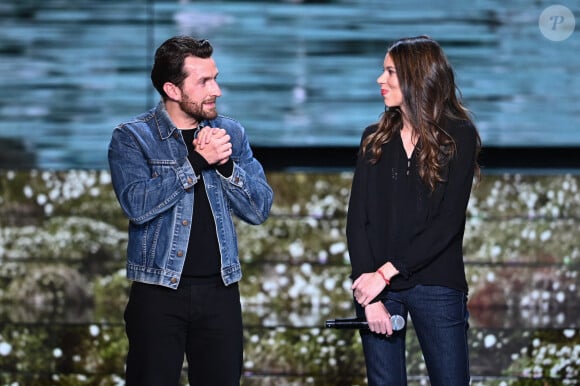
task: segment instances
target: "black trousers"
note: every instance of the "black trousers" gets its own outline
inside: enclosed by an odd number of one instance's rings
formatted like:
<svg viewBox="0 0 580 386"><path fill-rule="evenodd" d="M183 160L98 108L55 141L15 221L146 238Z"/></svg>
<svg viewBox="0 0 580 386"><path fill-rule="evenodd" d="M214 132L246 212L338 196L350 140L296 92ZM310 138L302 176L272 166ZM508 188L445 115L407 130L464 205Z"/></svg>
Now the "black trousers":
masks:
<svg viewBox="0 0 580 386"><path fill-rule="evenodd" d="M190 385L214 386L239 386L242 368L243 354L243 332L239 289L237 283L226 287L220 282L213 281L209 283L184 283L176 290L159 286L133 282L128 303L124 314L129 347L126 364L126 386L178 386L185 355L188 365L188 376Z"/></svg>

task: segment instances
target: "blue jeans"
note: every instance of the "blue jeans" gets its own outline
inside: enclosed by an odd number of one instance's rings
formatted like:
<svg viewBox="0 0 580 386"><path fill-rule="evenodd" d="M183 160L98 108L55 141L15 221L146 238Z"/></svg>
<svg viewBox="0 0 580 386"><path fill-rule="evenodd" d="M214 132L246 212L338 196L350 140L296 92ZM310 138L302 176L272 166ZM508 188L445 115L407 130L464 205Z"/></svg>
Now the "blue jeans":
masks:
<svg viewBox="0 0 580 386"><path fill-rule="evenodd" d="M399 314L406 319L409 314L419 341L432 386L460 386L469 385L470 378L467 336L468 324L467 296L464 292L440 286L428 286L418 285L414 288L398 291L389 291L388 299L383 302L391 314ZM405 354L405 339L407 328L388 337L361 330L361 336L369 386L407 386ZM355 302L357 316L364 316L364 309Z"/></svg>

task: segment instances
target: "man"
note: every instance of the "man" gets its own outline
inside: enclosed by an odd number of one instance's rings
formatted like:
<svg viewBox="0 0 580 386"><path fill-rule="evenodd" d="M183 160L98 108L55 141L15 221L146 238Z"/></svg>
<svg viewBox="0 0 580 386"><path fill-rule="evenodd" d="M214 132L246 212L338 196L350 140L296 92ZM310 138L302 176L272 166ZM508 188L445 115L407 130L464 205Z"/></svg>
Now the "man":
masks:
<svg viewBox="0 0 580 386"><path fill-rule="evenodd" d="M126 366L126 385L131 386L155 386L178 385L185 353L190 385L239 385L242 367L243 341L240 296L237 282L242 279L235 230L230 212L249 224L259 224L267 220L274 196L260 163L254 158L243 127L235 120L217 114L216 99L222 95L217 80L218 70L212 56L213 49L208 41L179 36L168 39L157 49L151 79L162 100L156 107L117 127L113 132L108 154L113 186L122 209L130 221L127 257L127 277L133 281L124 317L129 345Z"/></svg>

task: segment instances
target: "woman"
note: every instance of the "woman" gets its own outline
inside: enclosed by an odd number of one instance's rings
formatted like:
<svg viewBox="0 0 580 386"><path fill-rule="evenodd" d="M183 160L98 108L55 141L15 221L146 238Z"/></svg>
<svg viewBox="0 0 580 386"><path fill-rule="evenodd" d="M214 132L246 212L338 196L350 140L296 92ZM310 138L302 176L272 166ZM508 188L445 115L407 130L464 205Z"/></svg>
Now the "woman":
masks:
<svg viewBox="0 0 580 386"><path fill-rule="evenodd" d="M469 384L467 285L464 269L462 246L467 206L474 176L479 174L477 158L481 145L478 133L457 94L453 70L438 43L427 36L400 39L390 46L384 59L383 72L377 80L387 107L379 122L366 128L363 134L353 182L347 218L347 235L353 282L352 287L357 315L366 317L370 330L361 334L369 385L406 385L405 344L405 329L393 335L390 314L410 315L420 344L432 385L460 386Z"/></svg>

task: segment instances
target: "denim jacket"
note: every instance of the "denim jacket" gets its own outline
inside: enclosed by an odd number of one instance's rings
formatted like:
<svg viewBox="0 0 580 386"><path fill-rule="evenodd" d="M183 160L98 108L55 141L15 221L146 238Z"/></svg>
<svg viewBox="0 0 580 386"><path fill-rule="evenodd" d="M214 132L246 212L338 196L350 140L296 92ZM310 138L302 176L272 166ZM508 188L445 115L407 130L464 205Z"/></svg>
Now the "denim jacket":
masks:
<svg viewBox="0 0 580 386"><path fill-rule="evenodd" d="M114 129L108 151L108 156L113 187L121 208L129 220L127 255L127 277L131 280L164 286L176 289L179 283L188 247L193 213L194 191L193 187L201 178L195 174L187 156L188 151L181 132L172 122L162 101L156 107L128 122L121 124ZM232 213L245 222L256 225L264 222L269 215L273 199L273 192L267 181L261 164L254 158L242 125L231 118L220 116L213 120L202 122L202 126L218 127L225 129L231 138L234 166L232 176L225 178L213 168L202 170L203 180L215 221L221 259L221 275L225 286L239 281L242 275L238 253L237 238L232 217Z"/></svg>

